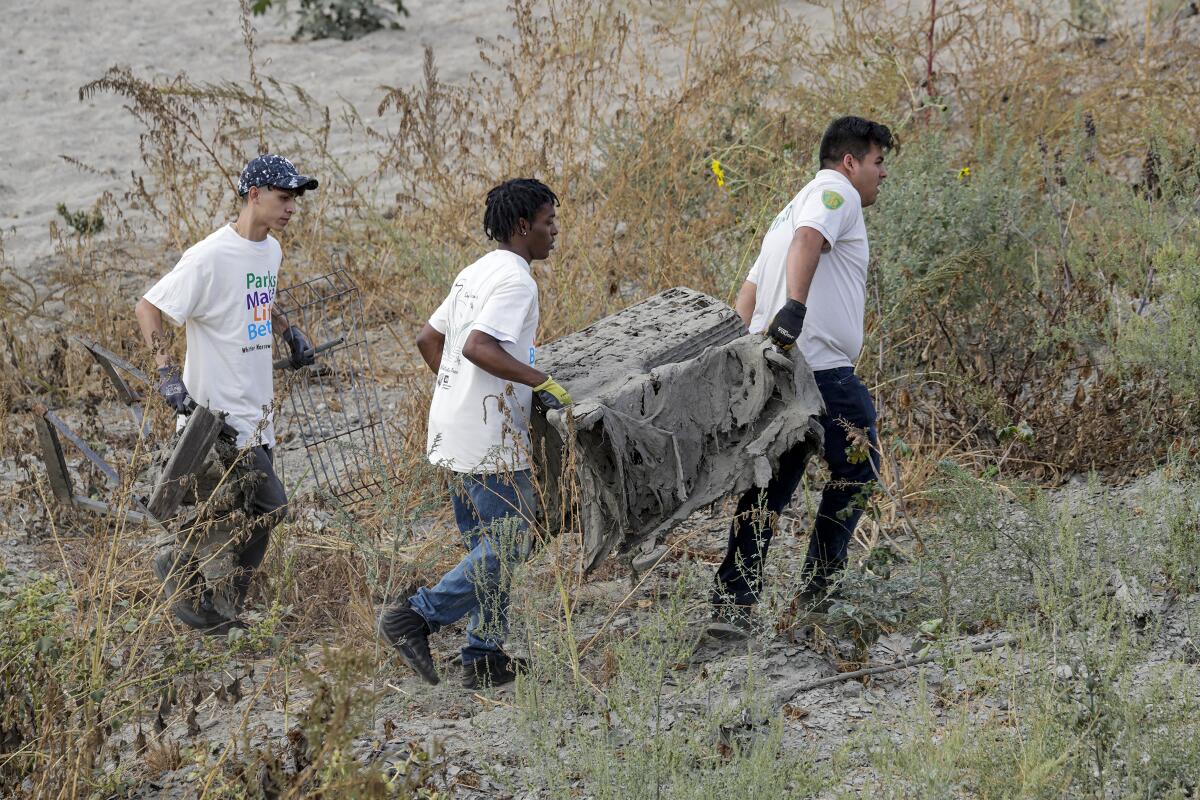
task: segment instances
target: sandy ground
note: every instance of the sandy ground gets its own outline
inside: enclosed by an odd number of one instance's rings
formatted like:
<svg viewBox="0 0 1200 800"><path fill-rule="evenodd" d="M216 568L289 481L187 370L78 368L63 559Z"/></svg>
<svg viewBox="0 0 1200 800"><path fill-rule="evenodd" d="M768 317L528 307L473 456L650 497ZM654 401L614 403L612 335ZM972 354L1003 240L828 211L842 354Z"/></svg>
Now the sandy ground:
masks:
<svg viewBox="0 0 1200 800"><path fill-rule="evenodd" d="M237 3L232 0L197 2L102 0L83 4L69 0L6 0L3 25L20 28L3 32L7 45L0 51L0 160L0 217L8 254L18 265L51 251L47 228L60 201L72 208L89 208L104 191L118 192L138 164L138 123L113 96L99 95L80 102L77 89L118 63L130 66L137 74L169 76L184 72L197 81L246 80L247 64ZM510 19L502 0L411 0L404 30L379 32L349 43L333 40L292 42L293 21L273 12L255 19L263 71L283 81L299 83L325 104L345 100L372 117L381 85L407 85L419 74L425 44L434 45L446 80L463 79L477 62L477 37L507 29ZM62 158L69 155L95 171L83 171Z"/></svg>
<svg viewBox="0 0 1200 800"><path fill-rule="evenodd" d="M139 164L137 122L114 96L101 94L80 102L78 88L118 64L129 65L137 75L170 77L184 71L195 82L245 81L248 71L237 3L232 0L204 0L197 2L110 0L4 0L0 20L0 142L0 231L8 258L20 270L53 251L47 229L61 201L73 210L90 208L104 192L120 193ZM255 19L261 72L282 81L299 84L324 104L347 102L373 120L382 85L408 86L420 79L424 46L433 47L442 80L460 81L480 66L477 38L501 36L513 28L506 0L406 0L412 16L402 20L404 30L383 30L351 42L332 40L292 42L295 21L273 12ZM784 5L819 24L829 16L826 10L791 0ZM63 159L65 155L87 166L84 170Z"/></svg>

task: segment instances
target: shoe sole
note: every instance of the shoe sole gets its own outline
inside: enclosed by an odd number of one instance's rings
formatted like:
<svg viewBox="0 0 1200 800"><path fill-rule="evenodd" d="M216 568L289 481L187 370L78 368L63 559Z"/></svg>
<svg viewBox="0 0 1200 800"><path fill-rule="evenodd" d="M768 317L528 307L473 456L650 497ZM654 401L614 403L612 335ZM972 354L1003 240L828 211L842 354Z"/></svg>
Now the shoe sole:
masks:
<svg viewBox="0 0 1200 800"><path fill-rule="evenodd" d="M753 633L731 623L723 622L711 622L705 627L704 634L710 638L722 641L741 641L753 638Z"/></svg>
<svg viewBox="0 0 1200 800"><path fill-rule="evenodd" d="M514 682L518 674L527 674L531 666L526 658L518 657L509 657L508 664L510 668L500 675L501 679L497 681L497 677L487 673L482 674L472 666L464 665L462 686L469 690L474 691L506 685Z"/></svg>

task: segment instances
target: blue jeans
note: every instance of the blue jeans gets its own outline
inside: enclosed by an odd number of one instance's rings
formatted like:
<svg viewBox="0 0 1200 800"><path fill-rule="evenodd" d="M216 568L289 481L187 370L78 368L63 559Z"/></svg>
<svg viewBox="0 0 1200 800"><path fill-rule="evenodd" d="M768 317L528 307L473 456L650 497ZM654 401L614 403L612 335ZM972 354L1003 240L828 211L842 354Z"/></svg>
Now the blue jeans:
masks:
<svg viewBox="0 0 1200 800"><path fill-rule="evenodd" d="M522 470L507 474L454 475L455 481L461 476L461 485L451 485L451 498L457 524L468 554L432 588L422 588L408 600L410 607L422 616L434 631L469 615L466 646L462 650L462 662L465 666L480 658L500 651L508 630L509 589L513 570L529 553L527 532L535 513L536 501L529 470Z"/></svg>
<svg viewBox="0 0 1200 800"><path fill-rule="evenodd" d="M875 480L879 463L876 412L868 389L849 366L813 372L826 409L818 419L824 431L824 455L832 475L823 492L807 555L805 572L812 576L818 587L846 564L849 541L863 511L863 493ZM763 564L778 515L786 508L803 477L806 465L802 447L783 454L778 468L766 488L753 487L741 497L731 526L726 556L717 573L714 601L753 604L758 600L763 578ZM866 430L870 445L868 457L852 445L847 425Z"/></svg>

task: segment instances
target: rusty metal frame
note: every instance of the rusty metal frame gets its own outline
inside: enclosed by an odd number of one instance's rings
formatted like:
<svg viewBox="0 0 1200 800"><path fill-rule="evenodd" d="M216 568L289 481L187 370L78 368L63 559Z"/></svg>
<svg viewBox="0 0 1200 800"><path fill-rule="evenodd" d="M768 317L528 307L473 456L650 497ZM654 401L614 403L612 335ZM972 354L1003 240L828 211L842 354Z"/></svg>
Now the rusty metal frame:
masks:
<svg viewBox="0 0 1200 800"><path fill-rule="evenodd" d="M305 448L313 477L320 489L348 506L384 492L392 460L378 387L371 379L372 362L365 331L361 293L344 267L330 273L278 291L274 308L307 334L310 341L337 342L312 366L295 371L287 382L285 391L290 410L284 421L295 430Z"/></svg>

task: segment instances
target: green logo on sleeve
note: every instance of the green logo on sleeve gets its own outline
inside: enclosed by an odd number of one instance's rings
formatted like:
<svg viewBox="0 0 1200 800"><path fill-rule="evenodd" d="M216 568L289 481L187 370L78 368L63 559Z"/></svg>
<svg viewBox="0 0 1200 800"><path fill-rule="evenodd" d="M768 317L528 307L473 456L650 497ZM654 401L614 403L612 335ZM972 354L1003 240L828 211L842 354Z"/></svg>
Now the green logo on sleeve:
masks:
<svg viewBox="0 0 1200 800"><path fill-rule="evenodd" d="M837 192L830 190L825 190L822 195L822 201L825 207L831 210L835 210L841 207L844 203L844 198Z"/></svg>

